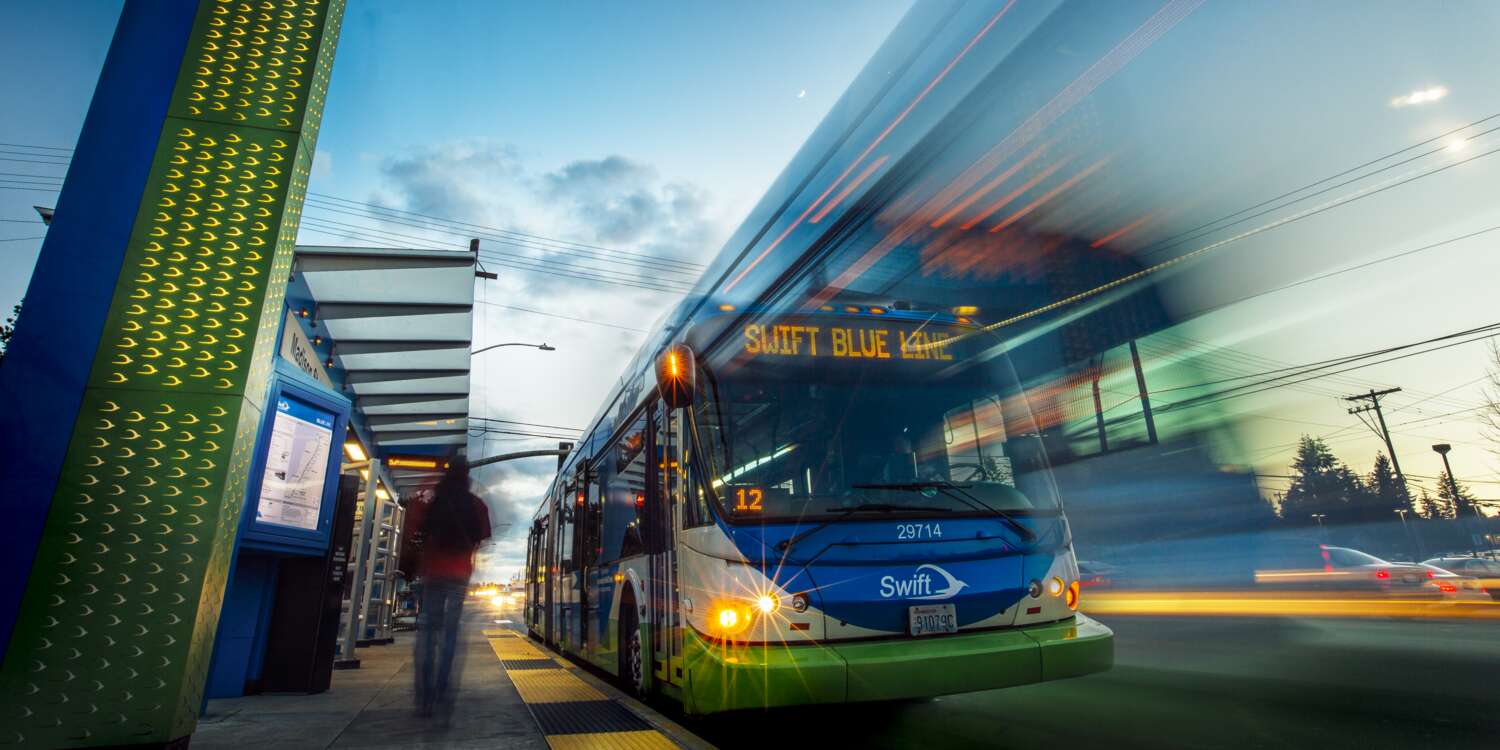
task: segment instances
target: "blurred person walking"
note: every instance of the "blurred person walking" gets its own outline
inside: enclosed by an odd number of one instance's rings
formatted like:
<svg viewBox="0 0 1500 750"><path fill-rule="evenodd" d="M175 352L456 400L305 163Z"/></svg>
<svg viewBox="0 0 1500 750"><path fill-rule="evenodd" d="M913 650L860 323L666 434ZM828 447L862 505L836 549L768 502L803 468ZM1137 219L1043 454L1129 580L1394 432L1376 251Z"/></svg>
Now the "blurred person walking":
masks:
<svg viewBox="0 0 1500 750"><path fill-rule="evenodd" d="M435 489L432 501L426 505L420 525L422 536L420 605L415 652L417 711L423 717L438 713L445 719L451 714L463 661L454 662L462 643L460 620L477 548L491 536L489 514L485 503L470 491L468 466L462 457L453 459Z"/></svg>

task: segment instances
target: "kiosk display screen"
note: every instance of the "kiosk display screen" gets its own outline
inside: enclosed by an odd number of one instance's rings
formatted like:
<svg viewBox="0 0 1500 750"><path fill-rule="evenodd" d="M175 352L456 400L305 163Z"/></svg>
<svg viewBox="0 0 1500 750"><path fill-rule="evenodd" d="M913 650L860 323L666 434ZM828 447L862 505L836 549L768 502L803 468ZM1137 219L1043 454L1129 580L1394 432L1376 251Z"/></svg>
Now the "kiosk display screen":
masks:
<svg viewBox="0 0 1500 750"><path fill-rule="evenodd" d="M327 469L331 448L335 415L283 395L277 402L266 456L265 469L256 511L256 522L316 531L320 518Z"/></svg>

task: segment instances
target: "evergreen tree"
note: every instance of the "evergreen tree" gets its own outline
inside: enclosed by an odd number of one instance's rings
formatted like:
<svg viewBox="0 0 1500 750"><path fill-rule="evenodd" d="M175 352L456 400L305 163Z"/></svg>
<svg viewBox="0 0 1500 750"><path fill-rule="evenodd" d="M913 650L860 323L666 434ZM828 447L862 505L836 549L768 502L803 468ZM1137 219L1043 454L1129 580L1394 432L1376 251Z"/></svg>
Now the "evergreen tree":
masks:
<svg viewBox="0 0 1500 750"><path fill-rule="evenodd" d="M1303 435L1291 466L1293 478L1281 506L1281 513L1284 518L1299 524L1311 524L1313 514L1323 514L1328 522L1337 522L1351 519L1360 504L1360 497L1365 491L1360 478L1332 453L1321 439Z"/></svg>
<svg viewBox="0 0 1500 750"><path fill-rule="evenodd" d="M1420 509L1420 513L1424 518L1431 519L1437 519L1446 517L1442 503L1440 499L1433 497L1425 488L1421 490L1417 503Z"/></svg>
<svg viewBox="0 0 1500 750"><path fill-rule="evenodd" d="M1471 518L1474 514L1474 508L1473 501L1476 499L1468 487L1461 483L1456 484L1457 494L1454 493L1454 485L1445 469L1439 477L1438 496L1443 506L1444 516L1448 518Z"/></svg>
<svg viewBox="0 0 1500 750"><path fill-rule="evenodd" d="M6 319L5 323L0 325L0 362L3 362L4 355L7 350L11 339L14 333L16 321L21 311L22 303L17 303L13 308L12 315Z"/></svg>
<svg viewBox="0 0 1500 750"><path fill-rule="evenodd" d="M1390 460L1383 452L1378 452L1371 472L1365 480L1365 491L1363 499L1368 503L1370 512L1367 517L1371 520L1380 521L1388 520L1395 511L1402 509L1412 510L1412 506L1409 495L1404 493Z"/></svg>

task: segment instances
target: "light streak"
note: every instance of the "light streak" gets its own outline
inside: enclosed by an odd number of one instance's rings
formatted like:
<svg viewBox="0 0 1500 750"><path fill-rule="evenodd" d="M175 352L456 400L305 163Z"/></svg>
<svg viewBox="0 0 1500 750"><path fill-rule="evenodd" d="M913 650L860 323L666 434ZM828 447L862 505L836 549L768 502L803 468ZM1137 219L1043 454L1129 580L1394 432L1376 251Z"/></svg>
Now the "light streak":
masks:
<svg viewBox="0 0 1500 750"><path fill-rule="evenodd" d="M1093 249L1097 249L1137 229L1155 217L1156 213L1148 213L1140 218L1114 231L1107 234L1089 245Z"/></svg>
<svg viewBox="0 0 1500 750"><path fill-rule="evenodd" d="M972 49L1012 7L1017 0L1011 0L976 33L959 53L939 72L892 122L848 166L802 214L732 280L725 286L724 293L729 292L747 276L749 272L782 242L788 234L801 224L836 187L887 137Z"/></svg>
<svg viewBox="0 0 1500 750"><path fill-rule="evenodd" d="M1026 193L1051 176L1071 161L1072 157L1067 156L1042 171L1018 187L983 209L978 215L960 225L961 230L969 230L992 214ZM997 179L1007 177L1012 170L1008 170Z"/></svg>
<svg viewBox="0 0 1500 750"><path fill-rule="evenodd" d="M1071 188L1107 163L1109 159L1101 159L1036 199L1026 206L1011 215L990 229L989 233L998 233L1063 192Z"/></svg>
<svg viewBox="0 0 1500 750"><path fill-rule="evenodd" d="M1500 602L1458 602L1430 599L1389 598L1360 594L1282 592L1200 591L1169 592L1165 591L1105 592L1094 590L1083 607L1090 615L1105 616L1300 617L1341 618L1464 619L1500 620Z"/></svg>
<svg viewBox="0 0 1500 750"><path fill-rule="evenodd" d="M830 212L835 208L865 181L871 174L877 170L888 160L889 156L882 156L864 169L861 173L832 200L825 204L823 208L817 214L813 216L809 223L818 223Z"/></svg>

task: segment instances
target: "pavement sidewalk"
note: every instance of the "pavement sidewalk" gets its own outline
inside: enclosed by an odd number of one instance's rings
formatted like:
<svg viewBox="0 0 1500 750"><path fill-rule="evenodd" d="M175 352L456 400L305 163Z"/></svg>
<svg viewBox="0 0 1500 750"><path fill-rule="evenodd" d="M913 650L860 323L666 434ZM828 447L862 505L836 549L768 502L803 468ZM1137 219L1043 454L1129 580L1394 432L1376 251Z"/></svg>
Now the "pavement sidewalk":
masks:
<svg viewBox="0 0 1500 750"><path fill-rule="evenodd" d="M361 669L334 671L331 690L315 695L262 695L210 701L190 742L193 750L257 747L294 748L548 748L546 741L483 634L483 625L471 619L465 627L462 681L451 720L446 726L435 720L418 717L414 708L413 633L402 633L393 644L360 649Z"/></svg>

